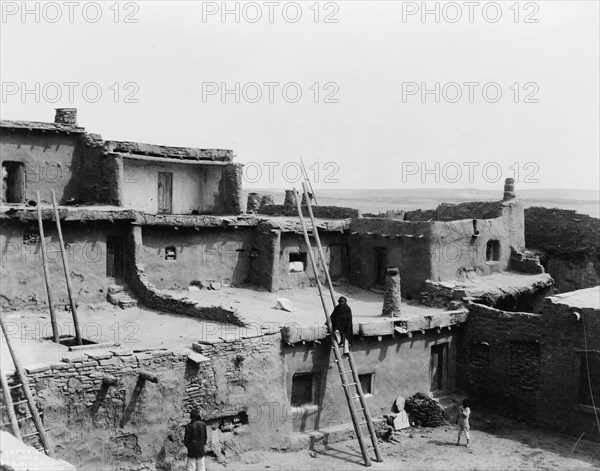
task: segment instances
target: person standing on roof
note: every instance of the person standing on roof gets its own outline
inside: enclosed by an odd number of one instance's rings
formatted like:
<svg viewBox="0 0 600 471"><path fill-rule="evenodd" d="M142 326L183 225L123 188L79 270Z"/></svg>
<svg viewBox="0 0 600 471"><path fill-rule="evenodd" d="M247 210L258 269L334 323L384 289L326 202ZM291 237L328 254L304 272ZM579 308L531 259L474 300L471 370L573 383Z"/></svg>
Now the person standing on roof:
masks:
<svg viewBox="0 0 600 471"><path fill-rule="evenodd" d="M348 306L346 297L341 296L338 300L338 304L331 315L332 330L338 344L339 345L343 346L343 358L349 358L349 348L352 343L353 328L352 323L352 309Z"/></svg>

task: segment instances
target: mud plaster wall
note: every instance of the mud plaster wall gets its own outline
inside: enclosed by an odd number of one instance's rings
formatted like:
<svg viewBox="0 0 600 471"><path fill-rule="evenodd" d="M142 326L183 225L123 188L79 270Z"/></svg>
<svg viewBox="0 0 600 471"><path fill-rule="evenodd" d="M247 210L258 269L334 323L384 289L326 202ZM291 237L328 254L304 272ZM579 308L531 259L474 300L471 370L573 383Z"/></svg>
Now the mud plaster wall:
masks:
<svg viewBox="0 0 600 471"><path fill-rule="evenodd" d="M366 289L372 288L378 284L378 268L376 262L376 247L383 247L387 249L388 267L396 267L400 269L402 295L406 297L414 297L418 295L425 280L429 278L431 273L431 254L430 223L420 222L408 222L388 219L374 218L353 219L350 228L350 235L348 239L350 258L349 278L351 283Z"/></svg>
<svg viewBox="0 0 600 471"><path fill-rule="evenodd" d="M244 450L289 445L290 422L283 413L286 402L283 368L277 335L223 342L207 348L204 354L209 360L199 363L186 360L189 350L134 353L122 350L108 351L93 351L46 365L38 365L28 369L32 390L58 456L82 469L115 470L139 469L144 464L167 470L187 456L183 442L183 427L188 421L191 407L200 407L211 430L207 447L218 455ZM143 369L158 377L159 383L139 382L139 373ZM101 378L110 374L118 380L117 386L104 387Z"/></svg>
<svg viewBox="0 0 600 471"><path fill-rule="evenodd" d="M36 192L39 191L43 202L52 202L50 191L55 190L57 201L72 198L78 198L78 182L74 176L77 172L79 145L78 134L52 133L48 132L17 130L12 132L2 129L0 136L0 153L2 162L7 161L15 161L24 163L25 183L25 201L36 200Z"/></svg>
<svg viewBox="0 0 600 471"><path fill-rule="evenodd" d="M222 198L223 212L225 214L240 214L242 211L242 192L243 170L243 164L235 163L223 167L223 177L221 180L220 194Z"/></svg>
<svg viewBox="0 0 600 471"><path fill-rule="evenodd" d="M173 173L172 186L172 214L190 214L194 209L203 214L219 214L223 212L223 204L221 200L224 196L220 194L220 189L223 170L223 166L176 163L161 163L123 158L123 206L152 214L158 213L158 172L169 172Z"/></svg>
<svg viewBox="0 0 600 471"><path fill-rule="evenodd" d="M359 374L374 373L373 396L366 396L369 409L373 417L391 412L392 405L398 396L402 395L405 399L419 392L428 393L431 388L430 369L431 347L438 344L447 343L447 369L445 381L445 391L455 390L456 367L456 330L448 331L444 329L440 335L427 330L425 334L414 333L412 338L384 336L380 343L376 337L365 337L362 341L355 335L352 350L356 366ZM329 340L315 346L298 344L282 347L285 358L287 399L291 398L292 379L295 373L317 373L316 385L314 391L315 404L302 407L294 411L293 431L308 431L352 422Z"/></svg>
<svg viewBox="0 0 600 471"><path fill-rule="evenodd" d="M593 286L600 284L600 247L598 242L600 238L600 219L592 217L569 210L551 209L538 207L532 207L525 210L525 237L528 249L534 249L544 251L540 259L546 270L554 279L556 287L561 293Z"/></svg>
<svg viewBox="0 0 600 471"><path fill-rule="evenodd" d="M271 292L277 291L279 284L279 259L278 255L280 251L281 237L281 232L273 229L267 224L263 222L259 222L255 231L250 252L249 282L254 285L265 289Z"/></svg>
<svg viewBox="0 0 600 471"><path fill-rule="evenodd" d="M581 408L577 403L580 362L578 351L584 350L583 327L582 321L575 322L570 318L567 306L554 305L547 300L541 315L516 312L508 312L476 304L470 305L470 313L459 339L459 386L479 402L502 413L524 420L536 421L557 430L578 435L585 431L588 438L600 440L593 413L590 409ZM584 310L588 350L600 350L600 313L596 310Z"/></svg>
<svg viewBox="0 0 600 471"><path fill-rule="evenodd" d="M2 251L2 262L1 279L2 285L1 300L3 308L39 307L48 305L43 269L40 239L31 243L24 240L24 234L27 230L39 235L37 223L22 223L13 220L3 224L0 230L0 247ZM82 223L62 221L62 227L71 276L71 281L76 300L80 302L99 302L105 300L107 287L115 280L107 277L107 259L106 242L108 236L122 236L125 232L125 226L117 223L97 222ZM45 221L44 226L48 262L52 291L55 304L58 309L69 304L64 273L55 223L51 221Z"/></svg>
<svg viewBox="0 0 600 471"><path fill-rule="evenodd" d="M280 245L278 271L279 280L278 289L286 289L301 288L309 286L315 286L315 276L305 242L303 235L289 232L281 233L281 243ZM341 234L319 233L326 262L326 267L321 263L316 242L311 238L311 248L319 273L319 279L325 284L325 269L329 268L331 254L330 245L335 244L343 244L346 238ZM299 253L302 252L306 253L305 272L293 273L289 273L289 259L291 253Z"/></svg>
<svg viewBox="0 0 600 471"><path fill-rule="evenodd" d="M176 232L172 227L146 226L142 228L143 251L142 259L150 282L160 289L187 289L192 281L218 281L226 284L240 285L247 282L253 233L253 228L244 228L232 229L201 228L197 231L192 228L180 228ZM176 260L165 260L165 247L176 247Z"/></svg>

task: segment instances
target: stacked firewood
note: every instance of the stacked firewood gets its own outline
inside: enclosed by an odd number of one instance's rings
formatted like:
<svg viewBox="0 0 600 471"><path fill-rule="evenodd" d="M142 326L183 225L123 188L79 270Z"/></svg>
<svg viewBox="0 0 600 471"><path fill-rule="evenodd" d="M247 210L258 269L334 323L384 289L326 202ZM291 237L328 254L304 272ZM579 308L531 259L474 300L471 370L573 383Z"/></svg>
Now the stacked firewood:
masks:
<svg viewBox="0 0 600 471"><path fill-rule="evenodd" d="M425 426L423 427L436 427L448 423L444 417L444 411L439 404L428 396L422 393L417 393L408 399L405 404L405 409L409 415L410 424Z"/></svg>

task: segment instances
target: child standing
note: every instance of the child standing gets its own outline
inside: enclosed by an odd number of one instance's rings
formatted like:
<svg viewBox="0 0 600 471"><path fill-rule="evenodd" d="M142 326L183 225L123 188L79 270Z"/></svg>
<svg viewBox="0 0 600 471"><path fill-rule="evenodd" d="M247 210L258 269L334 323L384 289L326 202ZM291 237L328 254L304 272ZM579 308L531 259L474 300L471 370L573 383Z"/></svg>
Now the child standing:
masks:
<svg viewBox="0 0 600 471"><path fill-rule="evenodd" d="M465 399L459 407L456 423L458 424L458 434L457 441L456 445L459 446L462 433L464 432L467 442L466 446L469 447L470 433L470 428L469 419L471 411L470 407L470 403L469 399Z"/></svg>

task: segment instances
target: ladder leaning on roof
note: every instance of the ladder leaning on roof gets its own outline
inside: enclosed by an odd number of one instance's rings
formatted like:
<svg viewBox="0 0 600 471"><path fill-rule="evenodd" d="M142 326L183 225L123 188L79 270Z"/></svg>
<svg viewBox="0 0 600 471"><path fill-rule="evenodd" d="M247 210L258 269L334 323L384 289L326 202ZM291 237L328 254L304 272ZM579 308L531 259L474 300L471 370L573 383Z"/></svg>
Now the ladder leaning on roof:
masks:
<svg viewBox="0 0 600 471"><path fill-rule="evenodd" d="M354 428L365 464L365 466L371 466L370 450L374 450L376 461L383 461L381 456L375 431L351 352L348 357L348 370L343 358L335 335L330 335L335 358L344 391L348 404ZM320 296L329 332L333 334L331 321L324 297L323 290L318 275L318 268L312 251L308 232L302 212L302 207L299 193L294 188L294 193L298 212L302 227L305 240ZM303 186L308 210L312 223L312 234L317 244L321 262L325 270L327 282L332 300L335 307L335 297L317 230L305 183ZM368 446L365 440L365 434L370 435L372 446ZM347 373L352 373L352 380L348 380ZM362 430L363 425L367 425L367 431ZM359 416L361 412L364 420L360 420Z"/></svg>
<svg viewBox="0 0 600 471"><path fill-rule="evenodd" d="M0 311L0 322L2 333L4 337L15 367L18 379L18 383L9 388L4 369L0 369L0 377L3 396L5 404L2 405L8 409L8 414L10 421L7 423L0 423L1 426L11 425L12 434L19 439L24 439L29 437L38 436L42 449L47 456L53 456L48 437L29 387L28 383L28 379L13 348L2 317L2 313ZM22 435L20 430L19 423L32 418L36 431ZM15 406L26 403L30 414L18 420L16 416ZM20 388L25 399L13 402L12 398L11 389Z"/></svg>

